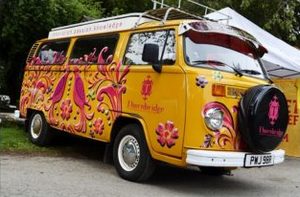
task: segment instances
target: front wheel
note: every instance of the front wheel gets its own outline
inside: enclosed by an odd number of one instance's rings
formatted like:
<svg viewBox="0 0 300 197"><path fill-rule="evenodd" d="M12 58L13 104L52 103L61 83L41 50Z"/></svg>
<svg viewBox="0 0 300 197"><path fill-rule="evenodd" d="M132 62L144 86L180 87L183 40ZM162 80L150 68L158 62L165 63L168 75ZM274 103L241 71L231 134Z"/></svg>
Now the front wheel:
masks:
<svg viewBox="0 0 300 197"><path fill-rule="evenodd" d="M46 120L43 114L38 112L34 112L31 116L29 120L28 128L29 138L31 142L35 144L40 146L44 146L48 145L51 141L53 137L53 133L51 132L50 127L46 121Z"/></svg>
<svg viewBox="0 0 300 197"><path fill-rule="evenodd" d="M155 163L151 157L143 134L143 130L138 125L134 124L130 124L122 128L116 137L113 148L113 158L115 167L119 175L123 178L127 180L139 182L147 180L153 173L155 168Z"/></svg>

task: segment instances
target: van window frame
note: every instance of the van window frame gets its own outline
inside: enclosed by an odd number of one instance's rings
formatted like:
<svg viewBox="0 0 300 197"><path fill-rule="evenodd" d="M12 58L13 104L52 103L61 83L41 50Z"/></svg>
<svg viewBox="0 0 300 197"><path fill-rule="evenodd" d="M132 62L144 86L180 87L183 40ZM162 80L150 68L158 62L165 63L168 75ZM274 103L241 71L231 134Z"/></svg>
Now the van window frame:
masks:
<svg viewBox="0 0 300 197"><path fill-rule="evenodd" d="M78 65L82 66L83 65L90 65L88 66L96 65L100 65L100 64L94 63L88 63L74 64L70 62L71 58L75 48L76 44L78 40L82 40L95 39L108 37L112 38L116 38L116 43L113 50L112 55L112 60L113 60L119 42L120 34L118 33L116 34L104 34L98 35L100 34L95 35L83 36L77 37L73 44L71 49L70 56L68 59L68 63L70 66L74 66ZM101 64L102 65L109 65L114 61L112 61L109 63Z"/></svg>
<svg viewBox="0 0 300 197"><path fill-rule="evenodd" d="M222 70L215 68L211 67L207 67L201 66L201 67L190 64L187 59L186 54L186 40L185 42L186 36L183 35L182 43L183 49L182 51L183 55L184 62L187 66L195 68L204 69L209 69L209 70L225 72L227 73L234 74L234 71ZM242 74L244 75L248 77L249 77L265 81L268 81L269 79L269 77L262 62L260 57L257 57L257 61L258 61L261 67L263 73L262 73L264 77L262 78L257 76L244 73Z"/></svg>
<svg viewBox="0 0 300 197"><path fill-rule="evenodd" d="M124 51L122 63L124 65L126 64L125 60L125 56L127 51L129 47L129 42L130 44L131 39L134 34L145 33L153 32L166 31L166 32L169 31L173 30L174 32L174 39L175 43L174 47L175 51L175 61L171 64L164 64L162 65L168 66L172 66L176 64L178 51L177 50L177 46L176 33L176 29L174 28L168 28L164 29L160 29L144 31L138 31L130 33L130 35L127 42L125 51ZM149 64L147 61L146 64L128 64L131 66L152 66L152 64Z"/></svg>
<svg viewBox="0 0 300 197"><path fill-rule="evenodd" d="M71 39L69 38L61 38L63 39L47 40L40 42L38 47L36 51L35 50L35 55L31 58L35 58L39 57L39 54L42 47L43 46L48 43L50 43L61 42L66 41L68 44L65 51L65 59L62 63L58 64L57 63L53 64L39 64L33 63L32 66L54 66L56 65L61 66L65 64L68 59L68 56L67 55L70 47L71 41Z"/></svg>

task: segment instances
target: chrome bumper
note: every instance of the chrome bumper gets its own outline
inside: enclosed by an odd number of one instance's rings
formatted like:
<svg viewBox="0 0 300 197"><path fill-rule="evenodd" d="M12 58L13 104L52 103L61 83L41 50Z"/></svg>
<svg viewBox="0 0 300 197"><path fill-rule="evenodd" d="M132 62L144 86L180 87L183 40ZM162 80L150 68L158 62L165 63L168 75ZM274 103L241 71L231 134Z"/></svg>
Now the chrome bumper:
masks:
<svg viewBox="0 0 300 197"><path fill-rule="evenodd" d="M186 163L190 165L204 166L219 167L244 167L245 158L246 154L253 154L249 152L238 152L222 151L218 151L196 150L187 150L187 154ZM274 165L277 164L282 163L284 160L285 151L280 149L281 150L275 150L267 153L272 155L273 157L274 155Z"/></svg>

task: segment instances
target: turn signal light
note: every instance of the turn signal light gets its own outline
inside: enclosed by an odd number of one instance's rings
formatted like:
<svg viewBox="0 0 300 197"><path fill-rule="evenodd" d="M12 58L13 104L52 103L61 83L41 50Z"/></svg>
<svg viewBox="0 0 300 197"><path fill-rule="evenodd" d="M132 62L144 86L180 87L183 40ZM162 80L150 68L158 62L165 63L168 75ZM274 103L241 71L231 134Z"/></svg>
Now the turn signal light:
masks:
<svg viewBox="0 0 300 197"><path fill-rule="evenodd" d="M226 87L225 85L217 84L213 84L212 87L212 95L214 96L225 97L226 95Z"/></svg>

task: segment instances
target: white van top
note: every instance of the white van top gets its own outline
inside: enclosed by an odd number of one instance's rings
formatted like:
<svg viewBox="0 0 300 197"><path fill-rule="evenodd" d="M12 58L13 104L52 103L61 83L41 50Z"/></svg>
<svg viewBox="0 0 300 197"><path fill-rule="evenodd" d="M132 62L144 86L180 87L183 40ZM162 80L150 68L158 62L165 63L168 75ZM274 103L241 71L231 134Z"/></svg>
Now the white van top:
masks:
<svg viewBox="0 0 300 197"><path fill-rule="evenodd" d="M142 14L144 13L132 13L128 14L125 14L117 16L100 19L93 20L65 26L54 28L50 31L48 35L48 39L53 39L69 37L75 36L79 36L97 33L101 33L117 31L125 30L133 28L140 24L147 22L158 20L153 17L144 15Z"/></svg>

